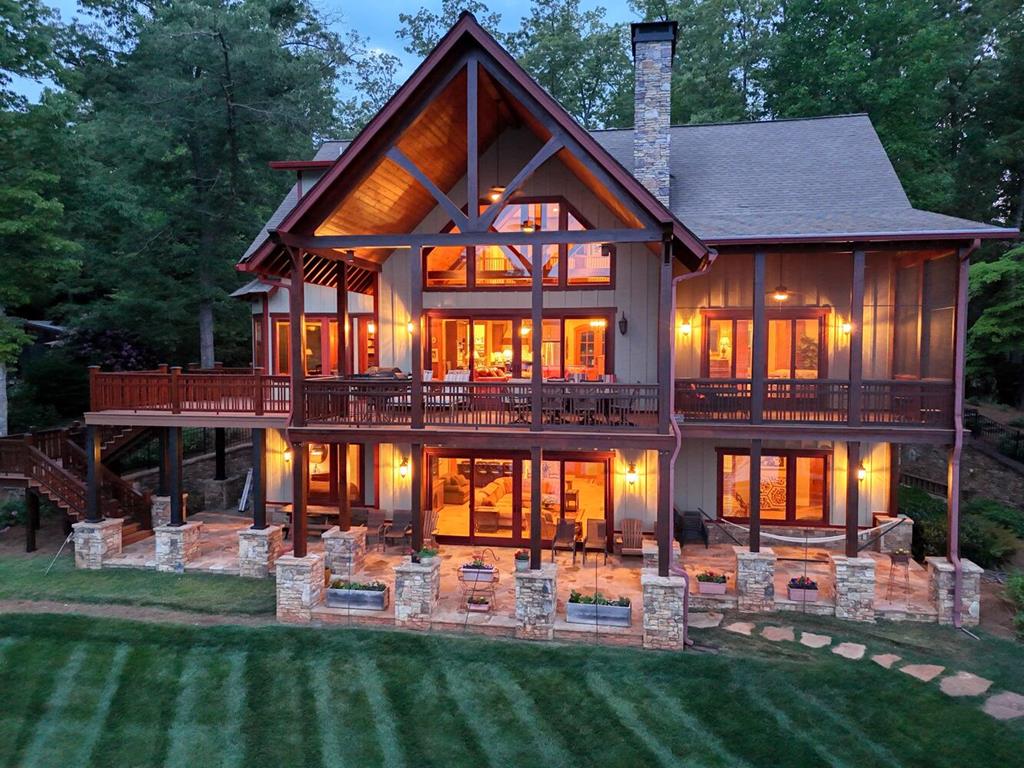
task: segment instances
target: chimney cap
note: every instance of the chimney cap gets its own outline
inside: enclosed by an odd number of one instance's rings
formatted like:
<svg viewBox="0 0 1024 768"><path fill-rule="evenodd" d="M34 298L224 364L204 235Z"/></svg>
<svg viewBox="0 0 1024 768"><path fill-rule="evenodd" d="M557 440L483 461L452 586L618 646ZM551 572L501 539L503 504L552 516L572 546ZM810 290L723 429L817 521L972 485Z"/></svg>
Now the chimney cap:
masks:
<svg viewBox="0 0 1024 768"><path fill-rule="evenodd" d="M672 45L672 55L674 56L677 38L678 23L673 20L661 20L658 21L635 22L631 24L632 49L635 57L637 43L660 42L670 41Z"/></svg>

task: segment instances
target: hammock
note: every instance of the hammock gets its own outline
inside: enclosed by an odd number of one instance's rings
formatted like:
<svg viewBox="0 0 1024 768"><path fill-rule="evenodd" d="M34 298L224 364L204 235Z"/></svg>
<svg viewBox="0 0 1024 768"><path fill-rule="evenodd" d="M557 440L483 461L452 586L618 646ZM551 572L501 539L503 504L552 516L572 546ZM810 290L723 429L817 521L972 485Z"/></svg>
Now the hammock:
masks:
<svg viewBox="0 0 1024 768"><path fill-rule="evenodd" d="M766 532L762 529L760 535L763 538L789 543L807 545L813 545L821 543L833 543L847 540L845 534L813 538L805 536L801 537L787 536ZM883 535L898 526L904 523L905 517L893 522L878 526L858 532L858 538L870 536L877 532L879 536ZM744 526L721 518L718 522L749 532L749 526Z"/></svg>

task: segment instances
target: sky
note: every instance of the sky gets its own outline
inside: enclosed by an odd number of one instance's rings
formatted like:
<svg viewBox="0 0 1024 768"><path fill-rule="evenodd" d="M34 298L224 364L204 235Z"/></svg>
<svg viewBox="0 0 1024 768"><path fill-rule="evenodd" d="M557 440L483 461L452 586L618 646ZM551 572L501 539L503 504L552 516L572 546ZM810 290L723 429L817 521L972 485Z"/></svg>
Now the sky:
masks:
<svg viewBox="0 0 1024 768"><path fill-rule="evenodd" d="M314 0L315 5L332 19L340 19L337 30L353 29L369 40L369 46L397 55L404 65L396 77L400 83L412 72L418 62L402 49L402 41L395 36L400 12L413 12L423 6L436 11L440 9L440 0L318 0ZM502 14L503 28L507 31L518 28L520 19L529 8L528 0L490 0L490 9ZM606 19L611 22L630 21L635 18L626 0L581 0L581 6L585 9L601 6L607 8ZM43 0L58 11L65 23L75 17L77 9L77 0ZM18 91L33 101L37 99L45 84L18 78L14 84Z"/></svg>

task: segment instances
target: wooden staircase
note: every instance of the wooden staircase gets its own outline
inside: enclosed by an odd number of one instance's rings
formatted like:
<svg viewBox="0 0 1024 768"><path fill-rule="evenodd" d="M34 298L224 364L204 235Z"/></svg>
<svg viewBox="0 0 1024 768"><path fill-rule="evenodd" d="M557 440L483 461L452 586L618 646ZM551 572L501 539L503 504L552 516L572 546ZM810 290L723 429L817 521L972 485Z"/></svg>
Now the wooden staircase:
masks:
<svg viewBox="0 0 1024 768"><path fill-rule="evenodd" d="M69 430L44 430L31 434L0 439L0 477L10 481L21 481L64 511L70 521L75 522L85 518L87 500L86 473L86 455L84 449L73 440ZM141 493L119 476L100 463L97 467L100 481L100 504L103 517L124 519L122 545L128 545L152 535L150 494Z"/></svg>

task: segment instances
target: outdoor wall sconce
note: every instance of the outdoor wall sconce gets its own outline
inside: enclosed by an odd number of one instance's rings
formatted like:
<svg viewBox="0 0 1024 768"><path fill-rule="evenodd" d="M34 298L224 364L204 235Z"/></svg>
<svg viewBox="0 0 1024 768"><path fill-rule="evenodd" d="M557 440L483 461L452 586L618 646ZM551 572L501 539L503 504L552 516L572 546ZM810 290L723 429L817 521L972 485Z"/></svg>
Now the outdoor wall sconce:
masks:
<svg viewBox="0 0 1024 768"><path fill-rule="evenodd" d="M690 321L681 321L677 327L680 333L688 337L692 332L692 325Z"/></svg>
<svg viewBox="0 0 1024 768"><path fill-rule="evenodd" d="M416 329L416 325L413 321L409 321L407 324L407 330L409 334L414 334Z"/></svg>
<svg viewBox="0 0 1024 768"><path fill-rule="evenodd" d="M407 457L402 459L398 469L400 477L404 479L408 477L409 471L409 462Z"/></svg>
<svg viewBox="0 0 1024 768"><path fill-rule="evenodd" d="M283 453L283 459L286 463L290 463L293 458L293 454L290 449L286 449Z"/></svg>
<svg viewBox="0 0 1024 768"><path fill-rule="evenodd" d="M376 323L372 322L368 322L366 327L368 335L374 335L376 331Z"/></svg>
<svg viewBox="0 0 1024 768"><path fill-rule="evenodd" d="M626 316L624 312L618 322L618 328L621 335L626 335L628 328L628 321Z"/></svg>
<svg viewBox="0 0 1024 768"><path fill-rule="evenodd" d="M635 485L638 479L638 475L637 468L635 463L630 463L627 469L625 476L628 484Z"/></svg>
<svg viewBox="0 0 1024 768"><path fill-rule="evenodd" d="M865 465L861 463L856 471L858 481L862 481L866 478L867 474L867 469Z"/></svg>
<svg viewBox="0 0 1024 768"><path fill-rule="evenodd" d="M840 326L841 332L845 335L850 335L852 331L852 324L849 322L842 322Z"/></svg>

